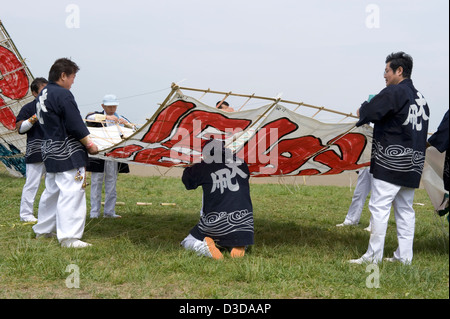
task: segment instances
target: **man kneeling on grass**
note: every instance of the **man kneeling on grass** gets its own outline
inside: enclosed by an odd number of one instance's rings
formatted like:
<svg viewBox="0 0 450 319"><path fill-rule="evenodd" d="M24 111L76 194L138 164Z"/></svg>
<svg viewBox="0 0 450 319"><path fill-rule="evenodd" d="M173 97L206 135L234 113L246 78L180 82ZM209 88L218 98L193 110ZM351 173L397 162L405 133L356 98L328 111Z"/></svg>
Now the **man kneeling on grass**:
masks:
<svg viewBox="0 0 450 319"><path fill-rule="evenodd" d="M223 142L212 139L204 145L202 153L203 158L201 162L186 168L183 173L182 180L187 190L194 189L201 185L203 189L203 202L200 214L200 221L191 230L189 234L181 243L184 248L195 251L199 255L210 257L214 259L223 259L222 249L228 249L232 258L243 257L247 246L253 245L254 239L253 211L249 187L249 170L245 161L235 156L230 150L225 148Z"/></svg>

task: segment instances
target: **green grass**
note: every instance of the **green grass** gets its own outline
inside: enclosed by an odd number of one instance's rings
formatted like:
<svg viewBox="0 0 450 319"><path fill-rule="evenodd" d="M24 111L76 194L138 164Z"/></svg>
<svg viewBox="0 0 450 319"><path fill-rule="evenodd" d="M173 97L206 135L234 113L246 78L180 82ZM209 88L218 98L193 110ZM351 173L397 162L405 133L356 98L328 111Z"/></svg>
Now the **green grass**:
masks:
<svg viewBox="0 0 450 319"><path fill-rule="evenodd" d="M224 260L215 261L181 249L180 243L198 219L201 202L201 190L186 191L179 179L159 177L139 177L121 174L118 183L118 201L126 202L125 206L117 206L117 212L124 217L120 219L87 219L83 240L94 245L84 249L62 249L56 239L35 239L31 225L19 222L19 205L24 179L11 177L0 169L0 298L217 298L221 299L248 298L276 299L281 298L366 298L375 299L398 298L449 298L449 232L447 220L436 216L426 192L421 189L416 191L415 203L416 215L416 229L413 264L409 266L387 263L379 265L379 288L367 288L366 281L371 272L366 265L351 265L346 260L360 257L367 249L369 233L362 229L368 225L369 213L366 205L359 226L338 228L334 226L344 220L353 192L348 187L308 186L293 187L276 184L252 184L251 193L254 206L255 232L255 244L242 260L233 260L226 253ZM391 256L397 245L394 217L391 213L385 247L385 256ZM68 265L79 266L80 287L72 289L66 287L66 280L71 273L65 271ZM137 206L135 202L152 202L153 206ZM176 203L176 206L160 206L161 202ZM88 185L87 192L88 208L90 189Z"/></svg>

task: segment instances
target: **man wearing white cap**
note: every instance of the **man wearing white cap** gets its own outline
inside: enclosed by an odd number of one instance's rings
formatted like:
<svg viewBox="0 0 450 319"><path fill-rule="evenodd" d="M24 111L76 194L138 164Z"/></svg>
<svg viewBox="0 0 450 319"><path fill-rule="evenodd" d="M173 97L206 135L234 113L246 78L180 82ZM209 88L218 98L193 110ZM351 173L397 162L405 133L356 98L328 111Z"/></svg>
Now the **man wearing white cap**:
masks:
<svg viewBox="0 0 450 319"><path fill-rule="evenodd" d="M115 207L117 198L116 185L118 173L129 173L129 168L127 164L113 161L103 161L105 160L90 157L87 170L92 172L91 177L91 193L90 197L91 205L90 218L98 218L100 214L103 180L105 184L105 193L104 218L120 218L121 216L115 213ZM104 111L89 113L86 117L87 125L93 127L98 127L116 125L134 128L134 125L124 117L116 113L119 102L116 96L111 94L104 95L102 106Z"/></svg>

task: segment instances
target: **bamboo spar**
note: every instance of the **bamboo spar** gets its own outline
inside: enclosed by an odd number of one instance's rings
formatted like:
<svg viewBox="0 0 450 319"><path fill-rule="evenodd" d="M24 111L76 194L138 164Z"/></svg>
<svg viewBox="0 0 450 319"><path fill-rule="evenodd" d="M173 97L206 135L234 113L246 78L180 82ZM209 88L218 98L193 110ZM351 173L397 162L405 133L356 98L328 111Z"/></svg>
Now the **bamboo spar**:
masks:
<svg viewBox="0 0 450 319"><path fill-rule="evenodd" d="M229 143L224 146L227 147L236 140L247 131L254 126L254 123L258 123L262 117L263 118L268 113L278 104L281 99L282 98L275 98L275 100L268 108L264 113L259 116L247 130L241 132L237 137L235 136L233 136L233 138ZM257 128L257 131L262 124L261 122Z"/></svg>
<svg viewBox="0 0 450 319"><path fill-rule="evenodd" d="M253 94L242 94L229 92L210 90L212 89L200 89L185 87L179 87L180 90L184 90L198 92L202 92L205 94L201 97L208 93L217 94L222 94L230 96L243 97L255 99L266 100L275 102L278 98L260 96ZM326 108L322 106L321 107L301 102L281 99L277 103L282 103L293 104L299 106L303 106L311 108L316 109L320 112L321 111L325 111L336 114L357 119L359 118L351 113L346 113Z"/></svg>
<svg viewBox="0 0 450 319"><path fill-rule="evenodd" d="M255 93L251 94L244 94L234 93L231 91L226 92L224 91L218 91L209 89L200 89L180 86L176 83L171 83L171 91L155 112L150 119L147 119L147 123L153 122L161 111L165 108L176 92L184 95L183 90L203 93L202 97L210 93L224 95L221 101L222 102L230 96L247 98L244 104L239 108L239 112L251 99L257 99L271 102L267 109L255 120L249 128L254 128L262 125L262 123L258 123L262 118L266 117L268 113L272 112L275 106L280 103L293 104L296 106L295 110L302 106L317 110L312 117L313 118L322 111L325 111L343 116L346 118L359 118L350 113L346 113L326 108L322 106L321 107L297 101L285 100L281 98L281 94L275 97L268 97L255 95ZM232 137L232 140L227 143L226 147L241 137L248 129ZM106 153L115 146L102 150L102 153ZM127 140L144 128L144 126L126 139ZM330 145L327 144L324 148L315 153L316 154L321 152ZM343 134L345 135L355 128L353 128Z"/></svg>
<svg viewBox="0 0 450 319"><path fill-rule="evenodd" d="M253 93L246 101L238 110L239 112L252 98L252 96L253 98L255 94Z"/></svg>
<svg viewBox="0 0 450 319"><path fill-rule="evenodd" d="M360 118L350 113L346 113L326 108L322 106L316 106L302 102L281 99L281 97L276 97L272 98L268 97L258 96L253 93L252 95L244 94L240 94L229 92L215 91L208 88L207 90L184 87L179 87L180 90L194 91L199 92L203 92L202 97L208 93L217 94L224 94L225 96L222 101L226 99L229 96L244 97L248 98L246 102L239 108L239 112L243 107L251 98L264 100L273 101L272 105L253 123L256 123L262 118L269 112L279 103L293 104L297 106L294 111L294 112L301 106L312 108L317 110L314 115L310 116L313 118L322 111L325 111L343 116L346 118L354 118L356 119ZM332 143L325 145L319 150L310 156L309 155L308 159L322 152L327 149L337 141L335 139ZM356 125L354 125L344 133L337 140L341 138L355 129ZM244 132L243 132L238 136L234 137L232 141L227 144L226 147L240 137Z"/></svg>
<svg viewBox="0 0 450 319"><path fill-rule="evenodd" d="M231 90L229 93L226 93L222 100L217 104L216 108L219 108L222 104L228 97L228 96L232 94Z"/></svg>
<svg viewBox="0 0 450 319"><path fill-rule="evenodd" d="M30 76L34 81L34 77L29 69L26 64L25 61L21 55L14 42L4 26L1 20L0 21L0 30L4 35L5 36L5 40L1 42L6 42L10 44L12 47L14 54L18 57L20 62L21 62L24 67L26 73L30 75Z"/></svg>

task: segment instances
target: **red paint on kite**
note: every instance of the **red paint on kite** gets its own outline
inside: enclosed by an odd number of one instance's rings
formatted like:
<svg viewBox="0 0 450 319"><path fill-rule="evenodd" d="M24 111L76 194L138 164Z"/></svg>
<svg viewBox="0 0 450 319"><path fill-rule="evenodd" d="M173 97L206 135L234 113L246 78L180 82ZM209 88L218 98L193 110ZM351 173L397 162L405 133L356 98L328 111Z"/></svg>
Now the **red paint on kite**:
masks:
<svg viewBox="0 0 450 319"><path fill-rule="evenodd" d="M2 95L15 100L22 98L27 94L29 85L28 78L21 62L19 61L14 53L4 47L0 46L0 72L3 76L0 80L0 88L1 92L0 99L0 123L10 130L14 130L16 118L11 109L7 107L5 102L1 95Z"/></svg>

